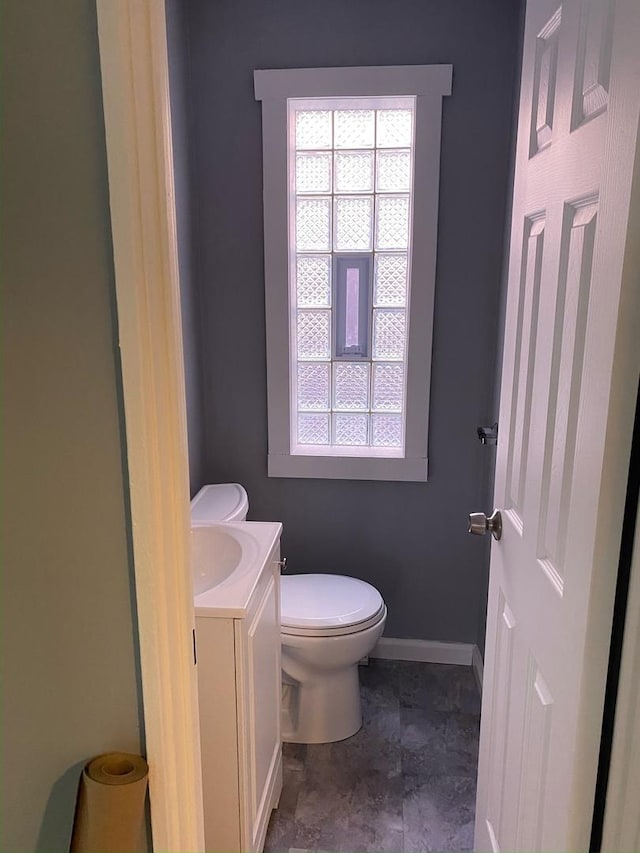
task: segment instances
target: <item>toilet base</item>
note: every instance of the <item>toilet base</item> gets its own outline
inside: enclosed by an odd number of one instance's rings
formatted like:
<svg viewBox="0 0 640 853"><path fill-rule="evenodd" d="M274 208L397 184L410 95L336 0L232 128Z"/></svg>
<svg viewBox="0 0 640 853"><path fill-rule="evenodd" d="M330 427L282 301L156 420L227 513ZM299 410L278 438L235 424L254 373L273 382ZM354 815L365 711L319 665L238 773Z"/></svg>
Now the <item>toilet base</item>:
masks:
<svg viewBox="0 0 640 853"><path fill-rule="evenodd" d="M316 681L303 683L293 682L290 678L283 688L282 738L284 742L313 744L318 743L329 743L343 740L355 734L362 725L358 664L351 666L334 673L323 673L323 677Z"/></svg>

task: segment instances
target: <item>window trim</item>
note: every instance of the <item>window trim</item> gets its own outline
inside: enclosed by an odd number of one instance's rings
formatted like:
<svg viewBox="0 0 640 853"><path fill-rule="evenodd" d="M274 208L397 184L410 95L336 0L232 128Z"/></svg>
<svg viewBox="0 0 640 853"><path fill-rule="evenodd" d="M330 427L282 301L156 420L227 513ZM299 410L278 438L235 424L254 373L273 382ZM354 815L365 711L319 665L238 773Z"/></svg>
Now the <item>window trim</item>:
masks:
<svg viewBox="0 0 640 853"><path fill-rule="evenodd" d="M431 65L277 70L254 71L255 98L262 102L263 144L263 182L267 358L268 425L269 439L268 476L409 481L426 481L428 468L428 429L438 213L442 97L451 94L452 65ZM288 166L288 99L392 97L415 96L415 119L414 177L410 295L406 373L406 405L404 455L377 454L375 448L366 448L366 455L352 454L313 455L313 448L292 454L290 444L293 403L291 399L290 352L293 323L293 303L289 296L290 269L288 200L292 189Z"/></svg>

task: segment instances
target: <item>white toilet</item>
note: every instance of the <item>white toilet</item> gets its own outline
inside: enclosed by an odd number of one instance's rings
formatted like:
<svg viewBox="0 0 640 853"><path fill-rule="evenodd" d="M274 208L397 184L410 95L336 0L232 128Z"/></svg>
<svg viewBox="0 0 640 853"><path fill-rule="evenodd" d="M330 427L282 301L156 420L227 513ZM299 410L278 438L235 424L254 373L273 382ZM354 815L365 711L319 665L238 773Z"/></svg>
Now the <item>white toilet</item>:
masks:
<svg viewBox="0 0 640 853"><path fill-rule="evenodd" d="M283 690L282 720L284 741L302 743L318 743L339 741L356 733L362 725L358 670L358 662L371 651L382 634L386 618L386 607L380 593L367 582L345 576L324 574L289 575L281 577L281 619ZM203 524L246 520L249 498L240 484L205 485L190 503L192 523Z"/></svg>
<svg viewBox="0 0 640 853"><path fill-rule="evenodd" d="M291 742L312 743L334 742L349 737L360 729L362 722L359 687L358 662L372 650L383 631L386 618L386 607L379 592L367 582L344 576L324 574L306 574L281 577L281 626L283 682L283 740Z"/></svg>

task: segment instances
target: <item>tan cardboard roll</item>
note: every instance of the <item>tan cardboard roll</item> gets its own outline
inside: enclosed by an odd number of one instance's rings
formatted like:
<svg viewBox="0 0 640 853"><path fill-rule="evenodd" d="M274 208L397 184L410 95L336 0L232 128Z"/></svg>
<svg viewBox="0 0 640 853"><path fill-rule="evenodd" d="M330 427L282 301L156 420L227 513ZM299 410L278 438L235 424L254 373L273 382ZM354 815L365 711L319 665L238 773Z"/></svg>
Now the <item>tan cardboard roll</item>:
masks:
<svg viewBox="0 0 640 853"><path fill-rule="evenodd" d="M145 798L148 779L148 765L142 756L123 753L109 753L93 759L84 767L80 784L71 844L71 853L139 853L141 846Z"/></svg>

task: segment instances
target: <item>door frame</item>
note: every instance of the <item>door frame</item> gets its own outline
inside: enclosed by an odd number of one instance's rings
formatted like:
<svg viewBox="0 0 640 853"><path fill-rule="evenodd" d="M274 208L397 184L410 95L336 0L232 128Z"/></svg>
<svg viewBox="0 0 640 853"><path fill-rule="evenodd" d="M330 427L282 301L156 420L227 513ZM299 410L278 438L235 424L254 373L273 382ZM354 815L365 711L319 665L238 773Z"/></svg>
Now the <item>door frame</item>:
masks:
<svg viewBox="0 0 640 853"><path fill-rule="evenodd" d="M197 686L192 644L194 619L189 561L189 500L185 394L175 210L165 0L96 0L104 111L127 453L146 746L150 770L149 786L154 850L196 853L204 849ZM622 806L623 793L609 789L605 814L616 814ZM632 672L633 687L640 690L640 672ZM640 738L640 715L635 716L636 737Z"/></svg>
<svg viewBox="0 0 640 853"><path fill-rule="evenodd" d="M640 823L637 812L637 792L640 786L640 680L637 675L640 670L640 508L636 519L620 671L620 678L616 700L614 729L603 824L603 833L600 850L604 853L615 853L622 850L637 850L640 839Z"/></svg>
<svg viewBox="0 0 640 853"><path fill-rule="evenodd" d="M204 840L197 687L193 644L194 614L189 562L189 487L185 392L175 211L166 26L164 0L96 0L115 276L118 331L121 363L144 722L154 850L197 853L204 850Z"/></svg>

